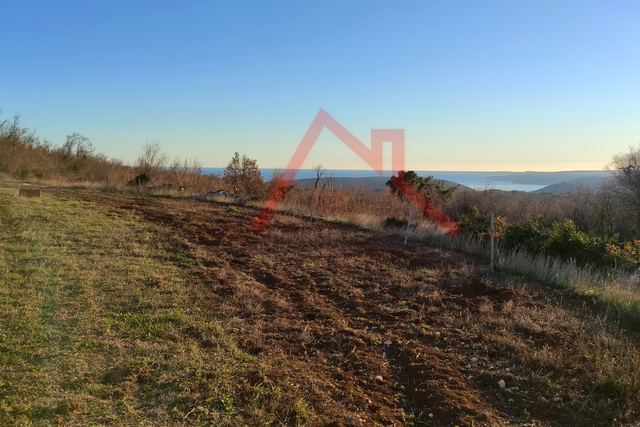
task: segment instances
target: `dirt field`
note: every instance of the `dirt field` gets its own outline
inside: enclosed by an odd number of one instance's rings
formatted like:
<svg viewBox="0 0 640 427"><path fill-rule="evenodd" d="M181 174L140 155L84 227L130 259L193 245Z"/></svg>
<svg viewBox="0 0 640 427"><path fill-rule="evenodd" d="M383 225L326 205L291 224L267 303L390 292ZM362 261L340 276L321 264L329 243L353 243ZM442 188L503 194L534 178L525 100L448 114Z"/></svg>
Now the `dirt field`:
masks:
<svg viewBox="0 0 640 427"><path fill-rule="evenodd" d="M562 425L619 425L626 420L608 418L597 389L587 390L573 364L562 369L545 358L551 346L558 349L556 359L571 352L587 325L579 316L587 315L583 306L557 292L529 286L512 276L489 277L485 263L468 255L413 244L403 247L399 238L384 236L352 226L277 215L265 232L249 232L256 210L240 206L235 213L223 205L168 199L144 199L90 192L58 190L50 193L63 198L78 198L110 207L112 215L129 215L167 227L186 241L190 252L201 261L203 274L210 276L215 296L208 302L210 309L223 317L243 349L250 354L266 354L287 362L278 379L294 384L319 417L310 419L307 425L346 426L387 426L426 425L437 426ZM265 379L257 378L246 387L254 387ZM627 412L626 421L635 418L634 412ZM614 409L616 400L608 400Z"/></svg>

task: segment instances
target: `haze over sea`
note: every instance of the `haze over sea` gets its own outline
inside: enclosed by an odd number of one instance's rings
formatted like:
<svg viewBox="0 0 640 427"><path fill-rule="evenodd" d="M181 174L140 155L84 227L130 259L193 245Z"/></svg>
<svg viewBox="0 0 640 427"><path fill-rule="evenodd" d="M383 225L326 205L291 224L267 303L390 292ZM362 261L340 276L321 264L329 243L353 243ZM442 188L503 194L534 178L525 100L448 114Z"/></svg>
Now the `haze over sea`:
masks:
<svg viewBox="0 0 640 427"><path fill-rule="evenodd" d="M445 171L415 171L421 176L425 177L431 175L437 179L447 180L479 190L488 189L496 189L508 191L534 191L545 187L545 185L525 184L517 184L510 181L496 181L491 179L492 176L508 174L511 173L506 171L484 172L467 172ZM328 169L323 177L346 178L355 178L378 177L377 173L371 170L354 170ZM300 169L296 175L296 179L314 178L316 174L314 170L306 169ZM225 168L203 168L203 173L223 175ZM260 170L265 181L270 179L274 170L273 168L261 168ZM391 171L384 171L384 177L391 177Z"/></svg>

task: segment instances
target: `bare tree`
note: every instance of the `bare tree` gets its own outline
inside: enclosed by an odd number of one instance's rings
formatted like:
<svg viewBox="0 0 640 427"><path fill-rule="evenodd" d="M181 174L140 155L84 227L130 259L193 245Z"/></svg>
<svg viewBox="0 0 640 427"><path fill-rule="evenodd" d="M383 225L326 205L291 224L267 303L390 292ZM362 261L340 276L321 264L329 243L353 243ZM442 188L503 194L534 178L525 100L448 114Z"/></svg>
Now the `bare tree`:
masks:
<svg viewBox="0 0 640 427"><path fill-rule="evenodd" d="M311 198L311 204L310 215L313 220L316 204L315 199L315 195L320 181L322 177L326 172L326 171L321 164L316 165L311 168L316 172L316 176L312 193Z"/></svg>
<svg viewBox="0 0 640 427"><path fill-rule="evenodd" d="M202 163L196 159L189 160L188 158L182 159L176 156L170 163L167 170L170 181L170 187L185 190L187 189L192 190L198 186L201 180L202 174Z"/></svg>
<svg viewBox="0 0 640 427"><path fill-rule="evenodd" d="M162 150L159 142L148 142L142 147L142 151L136 161L136 168L138 175L134 180L137 185L143 185L150 181L155 173L166 166L168 159L167 155Z"/></svg>
<svg viewBox="0 0 640 427"><path fill-rule="evenodd" d="M162 152L161 146L159 142L147 142L142 148L142 150L136 162L136 166L140 171L149 173L161 169L166 165L168 158L166 154Z"/></svg>
<svg viewBox="0 0 640 427"><path fill-rule="evenodd" d="M622 198L633 213L634 219L635 236L640 235L640 144L635 146L630 146L628 152L614 156L611 163L606 167L613 172L613 177L616 184L617 194Z"/></svg>
<svg viewBox="0 0 640 427"><path fill-rule="evenodd" d="M60 147L59 152L60 158L67 166L71 171L78 175L82 172L86 165L87 159L93 155L95 151L90 139L78 133L73 133L72 135L68 135L64 144Z"/></svg>
<svg viewBox="0 0 640 427"><path fill-rule="evenodd" d="M331 174L327 177L326 177L321 187L318 197L317 205L320 206L322 202L322 197L327 186L331 186L332 188L333 180L333 175Z"/></svg>
<svg viewBox="0 0 640 427"><path fill-rule="evenodd" d="M610 180L601 185L596 194L596 199L594 208L595 212L596 227L595 231L599 237L610 238L616 233L615 224L615 216L614 214L616 206L615 193L616 195L615 182Z"/></svg>
<svg viewBox="0 0 640 427"><path fill-rule="evenodd" d="M580 231L587 233L591 232L592 226L589 216L594 204L595 194L588 186L580 185L567 193L566 198L571 210L570 217Z"/></svg>

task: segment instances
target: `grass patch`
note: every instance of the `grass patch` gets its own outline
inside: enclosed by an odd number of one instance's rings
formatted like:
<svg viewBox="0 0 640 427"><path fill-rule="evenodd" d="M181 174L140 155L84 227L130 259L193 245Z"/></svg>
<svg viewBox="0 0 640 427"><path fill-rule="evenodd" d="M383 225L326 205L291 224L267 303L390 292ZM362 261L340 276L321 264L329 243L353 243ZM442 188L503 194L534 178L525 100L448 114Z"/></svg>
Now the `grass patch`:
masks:
<svg viewBox="0 0 640 427"><path fill-rule="evenodd" d="M293 402L298 399L294 391L288 391L274 381L259 390L246 386L256 372L269 372L270 362L241 351L227 333L223 324L206 308L207 288L197 262L178 246L179 240L165 229L121 218L93 203L58 199L46 194L39 198L19 198L15 189L0 187L0 393L0 426L60 425L77 426L97 425L276 425L288 392ZM308 416L302 405L293 409L303 419Z"/></svg>

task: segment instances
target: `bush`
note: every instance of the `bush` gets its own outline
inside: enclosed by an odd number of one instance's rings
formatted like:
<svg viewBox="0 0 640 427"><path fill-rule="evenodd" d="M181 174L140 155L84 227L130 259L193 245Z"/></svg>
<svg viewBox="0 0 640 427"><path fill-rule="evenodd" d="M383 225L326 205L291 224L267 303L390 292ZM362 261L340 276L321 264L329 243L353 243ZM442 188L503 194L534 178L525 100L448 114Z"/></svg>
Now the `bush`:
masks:
<svg viewBox="0 0 640 427"><path fill-rule="evenodd" d="M590 237L584 233L578 230L574 222L570 220L553 223L551 231L548 234L544 243L544 252L549 255L557 257L566 260L573 258L580 258L583 262L589 247L592 242Z"/></svg>
<svg viewBox="0 0 640 427"><path fill-rule="evenodd" d="M609 238L592 237L579 230L575 223L570 220L548 224L538 219L529 218L521 222L508 225L502 234L499 241L502 247L514 250L524 250L533 254L540 254L559 258L566 261L573 260L579 265L603 268L615 268L629 270L636 268L640 265L640 241L629 242L625 243L619 242L617 236Z"/></svg>
<svg viewBox="0 0 640 427"><path fill-rule="evenodd" d="M151 179L150 174L147 172L143 172L128 182L127 185L132 186L143 186L149 183Z"/></svg>
<svg viewBox="0 0 640 427"><path fill-rule="evenodd" d="M476 236L485 234L489 232L490 224L490 218L486 215L481 214L476 205L465 205L462 210L462 213L456 216L456 222L465 232Z"/></svg>
<svg viewBox="0 0 640 427"><path fill-rule="evenodd" d="M408 221L404 219L400 219L396 217L388 217L383 224L384 228L396 229L400 229L405 227L408 225Z"/></svg>
<svg viewBox="0 0 640 427"><path fill-rule="evenodd" d="M530 217L521 222L508 225L500 238L500 242L505 248L519 250L523 249L532 253L540 253L544 250L548 236L545 226L541 220Z"/></svg>
<svg viewBox="0 0 640 427"><path fill-rule="evenodd" d="M640 241L636 240L629 242L621 243L612 239L604 244L605 246L603 260L607 265L626 270L638 269L640 262Z"/></svg>

